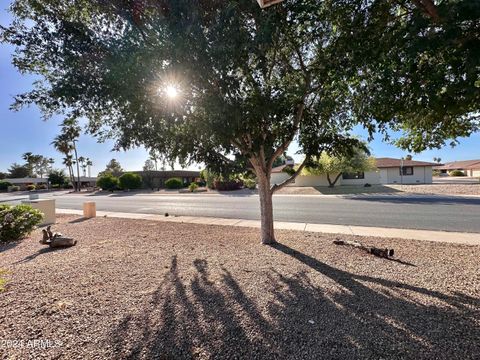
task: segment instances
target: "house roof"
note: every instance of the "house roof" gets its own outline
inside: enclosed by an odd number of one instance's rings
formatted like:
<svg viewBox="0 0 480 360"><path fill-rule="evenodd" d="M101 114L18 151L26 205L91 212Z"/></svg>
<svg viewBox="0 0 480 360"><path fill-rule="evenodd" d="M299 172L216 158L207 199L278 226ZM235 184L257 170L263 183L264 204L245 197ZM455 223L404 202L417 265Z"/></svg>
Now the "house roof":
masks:
<svg viewBox="0 0 480 360"><path fill-rule="evenodd" d="M154 170L150 171L135 171L133 172L141 175L144 174L148 172L150 175L158 177L199 177L200 175L200 171L190 170L167 170L163 171L159 170Z"/></svg>
<svg viewBox="0 0 480 360"><path fill-rule="evenodd" d="M7 178L3 181L7 181L13 184L37 184L48 183L48 178L35 178L28 177L24 178ZM97 178L95 177L87 177L81 176L80 179L81 182L95 182ZM77 179L75 176L75 180Z"/></svg>
<svg viewBox="0 0 480 360"><path fill-rule="evenodd" d="M462 161L448 162L442 165L436 166L435 165L434 169L439 170L452 170L473 169L480 169L480 159L475 159L477 160L466 160Z"/></svg>
<svg viewBox="0 0 480 360"><path fill-rule="evenodd" d="M35 184L46 183L48 182L48 178L36 178L26 177L24 178L9 178L3 179L6 181L11 183L12 184Z"/></svg>
<svg viewBox="0 0 480 360"><path fill-rule="evenodd" d="M377 168L391 168L403 166L418 166L423 167L439 165L437 163L420 161L410 160L403 160L403 165L402 163L402 159L384 157L382 158L376 158L376 164Z"/></svg>

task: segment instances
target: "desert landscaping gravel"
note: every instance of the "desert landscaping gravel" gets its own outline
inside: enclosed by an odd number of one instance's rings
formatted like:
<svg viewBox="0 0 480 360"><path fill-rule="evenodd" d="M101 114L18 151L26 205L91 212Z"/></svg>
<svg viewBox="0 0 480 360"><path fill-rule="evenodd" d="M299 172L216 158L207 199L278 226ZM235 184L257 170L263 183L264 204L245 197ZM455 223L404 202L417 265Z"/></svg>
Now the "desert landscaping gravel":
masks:
<svg viewBox="0 0 480 360"><path fill-rule="evenodd" d="M403 185L392 184L384 185L372 185L371 187L353 186L347 186L341 185L334 188L322 187L285 187L278 191L278 194L303 195L338 195L361 194L382 194L386 193L391 194L399 194L403 193L410 194L441 195L471 195L480 196L480 183L453 184L425 184Z"/></svg>
<svg viewBox="0 0 480 360"><path fill-rule="evenodd" d="M480 195L480 183L468 183L466 184L436 184L414 185L388 185L390 188L404 192L410 193L425 194L452 195Z"/></svg>
<svg viewBox="0 0 480 360"><path fill-rule="evenodd" d="M0 246L0 269L8 270L6 291L0 293L0 355L2 359L279 359L480 359L480 247L395 239L368 238L287 231L277 231L279 246L263 246L259 244L258 229L106 218L83 220L73 216L61 216L55 230L79 240L78 246L54 251L39 244L39 229L21 243ZM378 258L355 249L332 244L336 238L361 241L372 246L395 248L397 261Z"/></svg>

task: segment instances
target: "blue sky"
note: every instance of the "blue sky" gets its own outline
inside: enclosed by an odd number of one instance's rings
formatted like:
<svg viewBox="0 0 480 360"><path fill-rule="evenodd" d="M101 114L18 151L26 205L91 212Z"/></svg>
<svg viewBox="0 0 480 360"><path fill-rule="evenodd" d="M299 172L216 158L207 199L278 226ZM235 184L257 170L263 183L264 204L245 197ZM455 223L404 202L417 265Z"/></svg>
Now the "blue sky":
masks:
<svg viewBox="0 0 480 360"><path fill-rule="evenodd" d="M58 118L42 121L40 111L35 107L25 108L18 112L9 111L9 107L13 101L13 95L21 93L29 90L33 80L33 76L22 76L11 64L11 56L13 48L0 44L0 171L5 171L14 162L22 162L21 155L26 152L31 152L54 158L56 162L55 167L61 168L61 155L56 152L50 144L58 132L58 125L62 119ZM92 171L93 175L104 169L107 162L113 158L118 159L125 170L140 170L148 156L146 151L142 148L123 152L111 152L113 142L99 143L92 136L84 135L80 138L78 145L80 155L91 158L94 164ZM439 150L430 150L414 155L414 159L428 161L432 161L433 157L441 157L444 162L449 161L480 158L480 134L476 133L467 139L460 139L460 145L454 148L446 147ZM376 138L370 145L373 155L380 157L399 157L406 156L406 152ZM0 0L0 24L7 25L10 20L10 16L6 10L10 1ZM289 153L294 154L297 150L296 144L292 144ZM363 130L359 129L355 132L362 137L366 136ZM301 159L301 155L294 155L297 161Z"/></svg>

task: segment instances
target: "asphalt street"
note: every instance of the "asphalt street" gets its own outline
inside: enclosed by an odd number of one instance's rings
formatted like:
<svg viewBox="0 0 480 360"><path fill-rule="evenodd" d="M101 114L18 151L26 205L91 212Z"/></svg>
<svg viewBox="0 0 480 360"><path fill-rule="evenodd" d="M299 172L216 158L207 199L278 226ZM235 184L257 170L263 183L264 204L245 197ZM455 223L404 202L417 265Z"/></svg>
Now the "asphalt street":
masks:
<svg viewBox="0 0 480 360"><path fill-rule="evenodd" d="M282 195L274 196L274 218L279 221L386 227L471 232L480 232L480 197L471 197L428 195L403 195L394 194L378 195L370 194L368 195L334 196L310 195L312 196ZM162 214L196 216L205 216L259 220L259 200L257 195L230 194L226 195L210 194L180 194L174 193L165 195L151 194L138 194L125 192L110 194L71 194L45 193L40 196L56 198L56 208L81 209L84 201L96 201L97 210L108 211ZM5 202L19 203L22 198L28 198L27 194L2 194L0 198L0 203Z"/></svg>

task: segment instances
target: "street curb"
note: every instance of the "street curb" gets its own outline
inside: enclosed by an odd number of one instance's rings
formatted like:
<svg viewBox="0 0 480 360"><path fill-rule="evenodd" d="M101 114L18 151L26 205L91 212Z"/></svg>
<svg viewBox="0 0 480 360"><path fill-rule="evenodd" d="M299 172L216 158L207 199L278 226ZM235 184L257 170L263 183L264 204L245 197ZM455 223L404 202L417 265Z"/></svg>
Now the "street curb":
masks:
<svg viewBox="0 0 480 360"><path fill-rule="evenodd" d="M324 224L317 224L276 221L274 225L276 229L312 232L340 234L388 238L395 238L438 242L447 243L480 246L480 233L471 233L440 231L374 227L346 225ZM149 220L167 222L188 223L210 225L249 227L260 228L260 220L254 220L237 219L206 217L182 216L167 216L156 214L113 212L97 211L97 217L106 217L136 219ZM83 215L82 210L64 209L56 208L57 213L79 215Z"/></svg>

